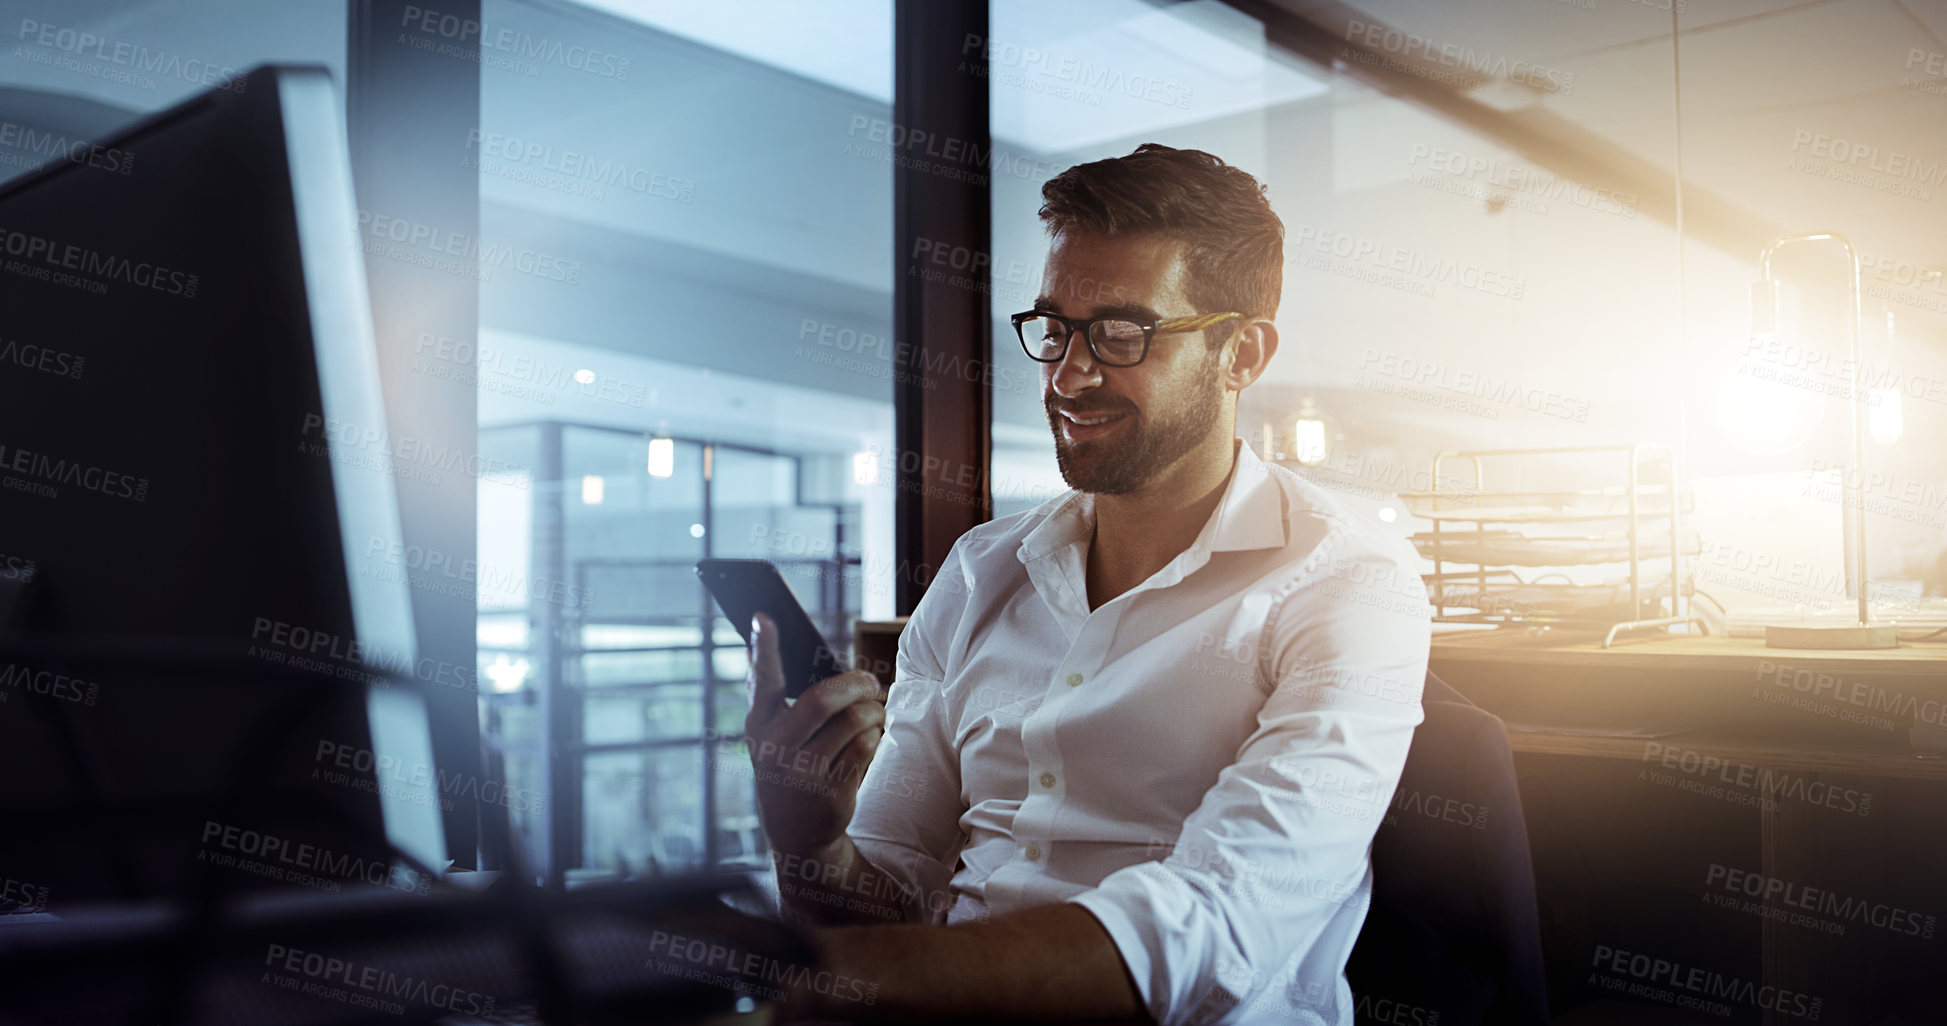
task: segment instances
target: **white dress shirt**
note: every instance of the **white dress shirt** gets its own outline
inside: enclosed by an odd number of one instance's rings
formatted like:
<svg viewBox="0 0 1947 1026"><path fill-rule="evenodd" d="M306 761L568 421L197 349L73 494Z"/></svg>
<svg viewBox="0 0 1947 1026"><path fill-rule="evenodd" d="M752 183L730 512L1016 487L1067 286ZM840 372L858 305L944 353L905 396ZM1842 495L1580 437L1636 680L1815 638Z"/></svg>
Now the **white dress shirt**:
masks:
<svg viewBox="0 0 1947 1026"><path fill-rule="evenodd" d="M1084 573L1095 521L1092 495L1070 492L1035 509L980 525L958 539L902 634L884 739L863 779L849 836L901 894L914 921L958 923L1032 906L1073 901L1101 921L1156 1022L1352 1023L1353 1003L1343 972L1371 896L1370 843L1392 797L1417 723L1429 651L1429 611L1415 553L1286 468L1265 464L1240 440L1232 476L1216 510L1192 545L1142 584L1090 611Z"/></svg>

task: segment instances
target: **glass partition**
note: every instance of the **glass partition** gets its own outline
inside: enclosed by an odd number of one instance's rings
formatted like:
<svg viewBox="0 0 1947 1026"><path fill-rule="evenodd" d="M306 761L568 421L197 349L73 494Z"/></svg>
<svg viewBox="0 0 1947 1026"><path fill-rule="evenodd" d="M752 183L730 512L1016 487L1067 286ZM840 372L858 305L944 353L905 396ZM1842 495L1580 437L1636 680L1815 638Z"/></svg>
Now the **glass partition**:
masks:
<svg viewBox="0 0 1947 1026"><path fill-rule="evenodd" d="M510 758L569 760L581 773L559 776L544 830L555 842L548 875L655 874L763 859L742 738L744 646L694 578L694 561L707 556L774 560L833 644L848 651L854 618L891 615L893 468L879 475L879 454L891 452L891 167L865 150L859 126L891 117L890 4L778 6L756 20L696 4L487 2L482 37L509 41L505 60L482 64L482 123L464 158L481 176L483 244L540 256L527 268L514 261L483 280L477 386L482 447L517 438L534 447L532 489L481 497L482 564L526 562L555 586L505 609L480 608L483 675L503 664L486 737ZM490 651L489 636L525 643Z"/></svg>

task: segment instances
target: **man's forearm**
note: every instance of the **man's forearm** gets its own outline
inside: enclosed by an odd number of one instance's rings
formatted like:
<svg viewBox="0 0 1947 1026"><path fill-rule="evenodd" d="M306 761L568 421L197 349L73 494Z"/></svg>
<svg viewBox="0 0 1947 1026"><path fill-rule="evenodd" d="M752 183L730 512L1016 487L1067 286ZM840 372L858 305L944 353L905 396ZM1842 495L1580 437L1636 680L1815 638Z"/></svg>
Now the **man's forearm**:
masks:
<svg viewBox="0 0 1947 1026"><path fill-rule="evenodd" d="M915 925L833 928L817 933L825 970L874 986L871 1006L844 994L808 995L806 1012L813 1017L863 1021L940 1017L975 1019L1097 1019L1146 1020L1148 1015L1109 935L1091 913L1075 904L1059 904L1026 909L987 921L949 926Z"/></svg>
<svg viewBox="0 0 1947 1026"><path fill-rule="evenodd" d="M898 924L908 918L898 883L872 865L849 838L843 836L828 849L807 855L773 852L779 887L781 911L791 921L825 926Z"/></svg>

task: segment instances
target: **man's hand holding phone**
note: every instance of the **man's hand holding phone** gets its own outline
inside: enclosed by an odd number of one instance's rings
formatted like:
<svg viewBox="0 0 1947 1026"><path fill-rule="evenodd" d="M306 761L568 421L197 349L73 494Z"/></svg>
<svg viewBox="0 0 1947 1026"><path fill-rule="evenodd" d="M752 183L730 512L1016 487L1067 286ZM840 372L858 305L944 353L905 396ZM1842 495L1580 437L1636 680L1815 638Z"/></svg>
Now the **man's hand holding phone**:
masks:
<svg viewBox="0 0 1947 1026"><path fill-rule="evenodd" d="M886 717L884 689L872 674L862 671L845 672L816 682L793 702L787 701L776 625L765 613L753 616L751 640L751 706L744 726L754 770L760 819L774 851L780 854L824 861L837 856L853 813L860 780L882 737Z"/></svg>

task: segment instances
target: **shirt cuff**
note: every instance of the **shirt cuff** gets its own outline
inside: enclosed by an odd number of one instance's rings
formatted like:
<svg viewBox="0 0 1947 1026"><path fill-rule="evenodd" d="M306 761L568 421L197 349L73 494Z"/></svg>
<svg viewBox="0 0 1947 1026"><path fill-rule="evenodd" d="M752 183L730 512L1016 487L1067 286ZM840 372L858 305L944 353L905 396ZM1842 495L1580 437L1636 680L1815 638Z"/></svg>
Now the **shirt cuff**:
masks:
<svg viewBox="0 0 1947 1026"><path fill-rule="evenodd" d="M1155 1022L1164 1023L1165 1000L1170 991L1167 979L1160 978L1167 968L1152 949L1145 936L1146 932L1117 897L1099 887L1067 899L1068 903L1079 905L1093 915L1109 935L1142 1002Z"/></svg>
<svg viewBox="0 0 1947 1026"><path fill-rule="evenodd" d="M927 871L938 866L932 859L901 844L849 835L860 852L873 867L872 875L884 878L876 884L867 884L869 893L894 899L904 910L907 922L944 924L948 910L946 889L937 878L938 873Z"/></svg>

